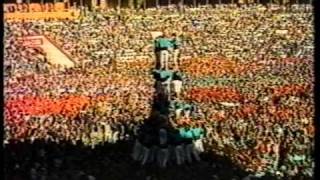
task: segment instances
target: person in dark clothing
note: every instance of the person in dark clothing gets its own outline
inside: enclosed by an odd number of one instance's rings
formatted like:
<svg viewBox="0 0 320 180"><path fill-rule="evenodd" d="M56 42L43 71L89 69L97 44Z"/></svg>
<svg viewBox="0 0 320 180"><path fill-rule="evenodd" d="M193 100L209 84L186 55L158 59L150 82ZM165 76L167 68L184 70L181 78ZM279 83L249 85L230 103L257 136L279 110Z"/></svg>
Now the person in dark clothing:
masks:
<svg viewBox="0 0 320 180"><path fill-rule="evenodd" d="M160 48L159 43L160 37L157 37L154 41L154 51L156 59L156 67L154 68L159 69L160 69Z"/></svg>

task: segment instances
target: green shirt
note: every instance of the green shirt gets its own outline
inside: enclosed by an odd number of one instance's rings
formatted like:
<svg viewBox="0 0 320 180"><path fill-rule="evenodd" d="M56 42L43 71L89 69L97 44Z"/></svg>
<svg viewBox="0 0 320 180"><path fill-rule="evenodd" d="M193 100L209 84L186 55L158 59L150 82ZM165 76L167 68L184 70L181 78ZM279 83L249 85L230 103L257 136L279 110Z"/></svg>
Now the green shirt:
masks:
<svg viewBox="0 0 320 180"><path fill-rule="evenodd" d="M302 156L298 155L294 155L293 158L294 161L301 161L305 160L305 156L303 154Z"/></svg>
<svg viewBox="0 0 320 180"><path fill-rule="evenodd" d="M196 128L192 129L192 130L194 137L195 140L202 138L204 135L204 130L201 128Z"/></svg>
<svg viewBox="0 0 320 180"><path fill-rule="evenodd" d="M155 47L164 48L171 48L172 46L172 45L169 39L165 38L159 38L158 41L158 45Z"/></svg>
<svg viewBox="0 0 320 180"><path fill-rule="evenodd" d="M154 40L154 44L155 50L158 50L160 48L159 39L160 38L158 38Z"/></svg>
<svg viewBox="0 0 320 180"><path fill-rule="evenodd" d="M180 128L179 131L180 137L185 138L185 134L186 132L185 128Z"/></svg>
<svg viewBox="0 0 320 180"><path fill-rule="evenodd" d="M184 137L188 139L193 139L194 135L193 137L193 133L191 129L190 129L186 131L185 130Z"/></svg>
<svg viewBox="0 0 320 180"><path fill-rule="evenodd" d="M176 102L175 105L175 109L183 109L184 107L184 105L180 102Z"/></svg>
<svg viewBox="0 0 320 180"><path fill-rule="evenodd" d="M185 104L184 107L184 109L188 110L187 109L191 110L192 106L189 104Z"/></svg>
<svg viewBox="0 0 320 180"><path fill-rule="evenodd" d="M179 48L181 44L179 40L176 38L172 40L171 43L172 48L177 49Z"/></svg>
<svg viewBox="0 0 320 180"><path fill-rule="evenodd" d="M171 78L173 74L172 71L161 71L160 74L161 79L170 78Z"/></svg>
<svg viewBox="0 0 320 180"><path fill-rule="evenodd" d="M152 73L156 75L160 75L161 70L153 70Z"/></svg>

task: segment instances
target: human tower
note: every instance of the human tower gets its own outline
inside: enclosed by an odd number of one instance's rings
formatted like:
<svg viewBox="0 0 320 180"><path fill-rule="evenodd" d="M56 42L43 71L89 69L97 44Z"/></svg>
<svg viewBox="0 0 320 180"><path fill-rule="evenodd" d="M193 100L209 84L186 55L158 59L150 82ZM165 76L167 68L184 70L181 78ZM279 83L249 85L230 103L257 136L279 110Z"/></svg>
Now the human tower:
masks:
<svg viewBox="0 0 320 180"><path fill-rule="evenodd" d="M192 122L192 116L196 109L194 105L184 102L181 98L181 92L183 88L183 78L179 70L179 49L181 45L179 38L174 33L170 38L165 32L160 36L154 39L154 43L156 66L152 73L155 80L155 86L156 91L153 104L152 112L150 116L140 128L136 138L133 150L132 157L135 161L140 161L142 165L156 162L159 166L163 168L167 167L168 163L180 165L186 163L192 163L193 160L200 161L200 153L204 151L202 140L204 136L204 130L200 124L194 123L191 127L188 122ZM174 66L170 66L172 61Z"/></svg>

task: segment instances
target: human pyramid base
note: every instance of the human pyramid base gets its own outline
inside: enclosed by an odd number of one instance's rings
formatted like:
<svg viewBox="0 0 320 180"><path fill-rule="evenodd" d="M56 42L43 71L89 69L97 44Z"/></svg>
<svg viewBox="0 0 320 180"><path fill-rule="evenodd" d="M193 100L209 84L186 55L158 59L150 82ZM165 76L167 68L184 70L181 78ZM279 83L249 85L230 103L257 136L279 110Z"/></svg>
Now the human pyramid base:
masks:
<svg viewBox="0 0 320 180"><path fill-rule="evenodd" d="M191 115L195 108L193 105L184 102L180 99L183 86L183 80L181 74L177 71L178 67L179 47L179 40L174 33L170 39L164 32L163 34L155 39L155 54L157 67L152 71L155 82L156 93L154 99L154 105L152 114L150 117L140 129L133 148L132 157L135 161L139 161L143 165L156 162L161 168L166 168L169 162L176 163L177 165L181 165L185 163L192 163L193 160L200 161L200 153L204 152L203 142L202 141L204 137L204 130L199 123L195 122L192 126L189 125L193 123L185 123L191 121ZM169 69L169 63L171 60L174 64L174 69L176 70Z"/></svg>

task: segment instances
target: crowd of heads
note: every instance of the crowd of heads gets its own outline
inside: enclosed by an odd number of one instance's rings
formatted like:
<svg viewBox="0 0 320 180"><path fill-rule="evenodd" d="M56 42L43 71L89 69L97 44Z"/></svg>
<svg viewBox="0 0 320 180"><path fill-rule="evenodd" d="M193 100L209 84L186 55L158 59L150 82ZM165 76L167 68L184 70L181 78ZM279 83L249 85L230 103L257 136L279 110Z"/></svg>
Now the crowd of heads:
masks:
<svg viewBox="0 0 320 180"><path fill-rule="evenodd" d="M120 17L115 11L99 12L92 12L86 17L76 20L15 21L5 21L5 142L6 146L22 141L35 142L40 139L48 142L81 144L93 148L102 144L113 143L123 140L133 140L139 133L139 128L152 114L152 105L155 96L154 81L151 71L155 65L154 58L152 31L163 31L176 34L181 40L181 62L179 69L183 78L183 92L180 99L196 107L191 110L190 118L169 116L174 128L186 128L204 127L207 133L204 142L205 151L228 157L248 171L273 174L284 177L302 175L312 177L314 145L314 127L312 122L314 113L313 94L313 15L302 10L275 12L257 5L243 8L235 7L226 7L199 9L185 9L184 14L173 9L164 9L140 11L124 10ZM45 35L52 40L75 61L76 66L66 70L59 70L51 63L43 49L24 46L20 39L28 35ZM22 159L16 159L12 166L21 166ZM19 153L13 149L11 154Z"/></svg>

